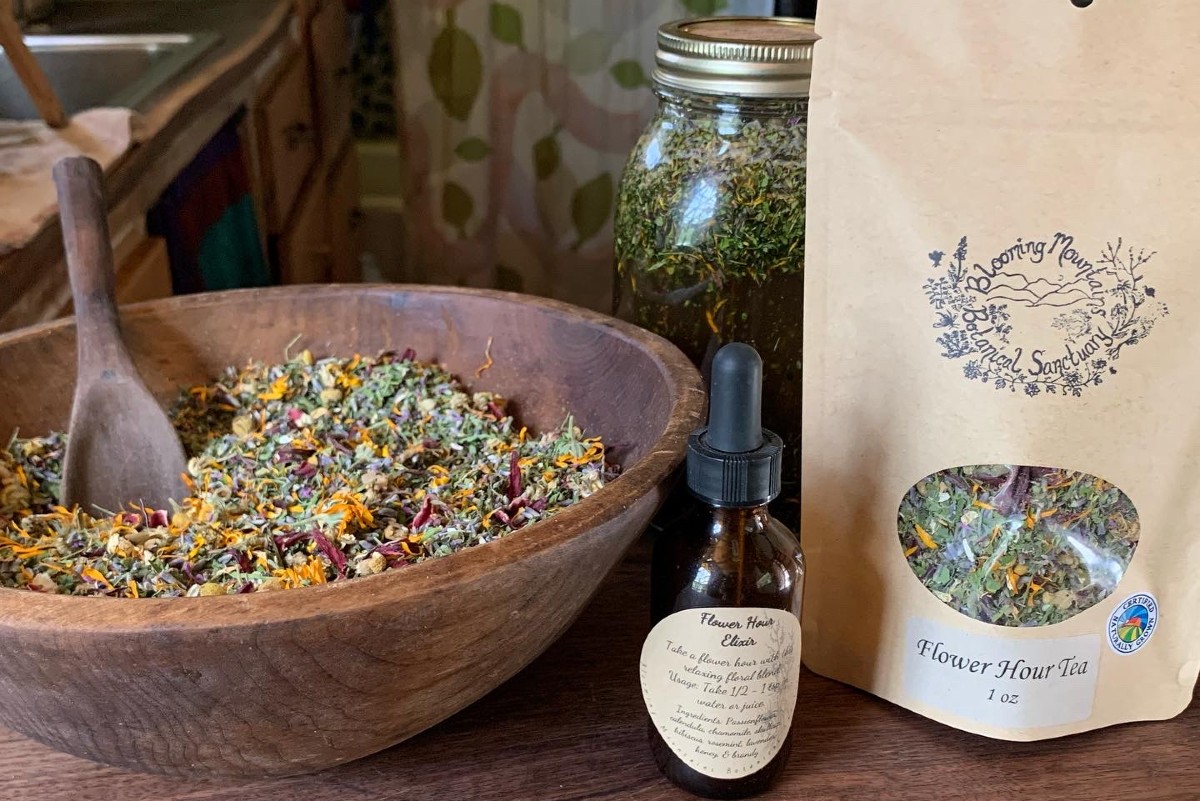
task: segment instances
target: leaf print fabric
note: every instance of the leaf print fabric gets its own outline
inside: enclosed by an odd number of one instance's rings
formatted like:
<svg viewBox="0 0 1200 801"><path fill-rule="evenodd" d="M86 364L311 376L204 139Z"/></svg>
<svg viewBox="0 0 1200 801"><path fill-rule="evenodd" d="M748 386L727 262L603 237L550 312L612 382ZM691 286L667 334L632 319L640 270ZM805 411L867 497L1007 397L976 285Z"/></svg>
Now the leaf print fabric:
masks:
<svg viewBox="0 0 1200 801"><path fill-rule="evenodd" d="M406 280L474 286L496 286L550 296L608 312L611 304L613 198L625 160L657 101L649 89L658 26L669 20L712 13L770 14L772 0L424 0L410 0L394 18L398 125L404 173Z"/></svg>

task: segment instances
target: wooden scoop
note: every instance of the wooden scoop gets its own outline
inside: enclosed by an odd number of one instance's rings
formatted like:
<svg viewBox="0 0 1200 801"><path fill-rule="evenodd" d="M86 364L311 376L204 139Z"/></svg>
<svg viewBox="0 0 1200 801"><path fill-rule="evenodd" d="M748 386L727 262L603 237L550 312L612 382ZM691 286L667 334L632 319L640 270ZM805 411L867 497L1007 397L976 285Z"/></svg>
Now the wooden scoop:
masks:
<svg viewBox="0 0 1200 801"><path fill-rule="evenodd" d="M169 509L168 500L180 500L189 494L181 478L187 466L184 451L167 415L143 383L122 339L114 294L114 267L99 165L87 157L67 157L54 164L53 176L57 191L76 320L78 370L65 459L62 492L64 505L79 505L86 511L119 511L134 503L149 509Z"/></svg>

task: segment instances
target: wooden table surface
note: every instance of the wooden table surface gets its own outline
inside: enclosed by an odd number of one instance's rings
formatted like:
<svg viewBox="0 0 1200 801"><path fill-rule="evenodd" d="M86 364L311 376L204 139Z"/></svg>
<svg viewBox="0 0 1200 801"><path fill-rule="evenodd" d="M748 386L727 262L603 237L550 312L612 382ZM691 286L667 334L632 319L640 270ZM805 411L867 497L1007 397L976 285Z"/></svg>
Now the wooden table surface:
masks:
<svg viewBox="0 0 1200 801"><path fill-rule="evenodd" d="M663 801L688 798L659 775L646 747L646 719L638 687L637 660L648 625L648 546L641 541L617 569L573 628L551 649L518 676L467 710L408 742L370 758L314 776L243 783L180 780L125 772L57 753L0 728L0 799L95 801L437 801L522 799ZM796 743L783 781L762 798L853 801L1032 799L1041 801L1200 800L1200 704L1172 721L1129 725L1052 741L1023 744L994 741L953 730L860 692L804 672L795 721Z"/></svg>

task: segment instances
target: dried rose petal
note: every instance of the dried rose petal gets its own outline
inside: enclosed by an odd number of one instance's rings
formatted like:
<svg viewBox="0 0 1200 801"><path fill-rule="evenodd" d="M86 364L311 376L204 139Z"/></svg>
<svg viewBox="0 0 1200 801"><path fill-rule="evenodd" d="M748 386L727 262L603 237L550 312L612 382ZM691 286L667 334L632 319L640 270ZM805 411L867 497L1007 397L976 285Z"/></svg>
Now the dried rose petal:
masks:
<svg viewBox="0 0 1200 801"><path fill-rule="evenodd" d="M289 532L282 536L276 535L273 538L277 546L281 553L287 548L299 542L310 539L310 534L306 532Z"/></svg>
<svg viewBox="0 0 1200 801"><path fill-rule="evenodd" d="M312 537L316 544L318 551L327 557L337 570L339 578L345 576L346 559L344 553L327 538L324 533L315 529L312 533Z"/></svg>
<svg viewBox="0 0 1200 801"><path fill-rule="evenodd" d="M510 501L517 499L522 493L522 481L518 453L516 449L511 452L510 463L508 497Z"/></svg>
<svg viewBox="0 0 1200 801"><path fill-rule="evenodd" d="M411 526L412 529L415 530L423 526L429 521L432 516L432 497L426 496L423 504L420 510L413 519Z"/></svg>

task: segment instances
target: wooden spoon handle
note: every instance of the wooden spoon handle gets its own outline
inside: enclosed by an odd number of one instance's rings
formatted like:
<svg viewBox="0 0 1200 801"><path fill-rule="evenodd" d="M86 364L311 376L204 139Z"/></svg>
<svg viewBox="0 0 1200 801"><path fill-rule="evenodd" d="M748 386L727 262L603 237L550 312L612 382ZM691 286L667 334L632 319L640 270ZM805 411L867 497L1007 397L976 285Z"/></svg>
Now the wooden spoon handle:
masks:
<svg viewBox="0 0 1200 801"><path fill-rule="evenodd" d="M107 221L107 214L102 187L102 169L90 157L65 157L55 164L52 171L57 192L67 264L75 310L80 370L128 369L131 363L121 339L119 320L115 299L114 261Z"/></svg>
<svg viewBox="0 0 1200 801"><path fill-rule="evenodd" d="M0 42L12 67L44 121L53 128L63 128L70 122L62 107L55 91L41 67L24 42L22 31L14 16L11 0L0 0Z"/></svg>

